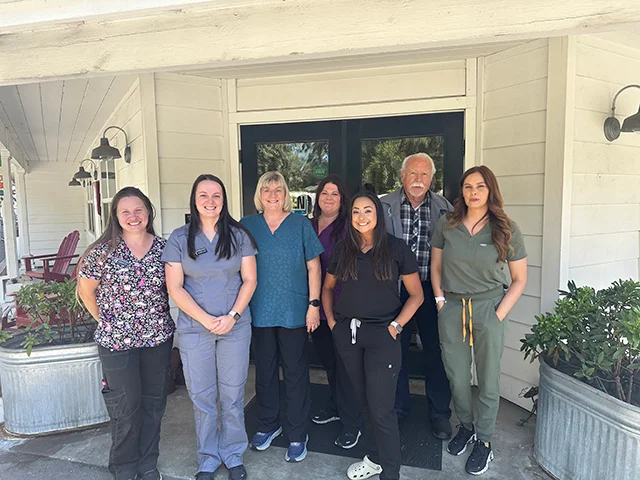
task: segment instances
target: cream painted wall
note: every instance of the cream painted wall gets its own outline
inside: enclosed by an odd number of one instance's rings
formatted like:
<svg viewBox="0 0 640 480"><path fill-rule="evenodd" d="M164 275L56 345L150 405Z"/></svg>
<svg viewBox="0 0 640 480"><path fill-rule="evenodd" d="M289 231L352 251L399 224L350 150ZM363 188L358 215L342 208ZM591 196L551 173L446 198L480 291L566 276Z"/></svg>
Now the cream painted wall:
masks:
<svg viewBox="0 0 640 480"><path fill-rule="evenodd" d="M146 193L147 189L146 183L143 141L143 131L140 88L140 80L136 79L131 87L101 129L99 134L92 143L92 147L86 152L85 158L90 158L92 149L99 144L102 133L107 126L115 125L124 129L130 142L132 159L130 164L126 164L122 158L115 161L117 190L125 186L134 186ZM106 132L110 145L116 147L123 153L125 142L123 134L114 128Z"/></svg>
<svg viewBox="0 0 640 480"><path fill-rule="evenodd" d="M640 254L640 188L640 134L623 134L615 142L608 142L603 135L603 122L610 115L611 101L616 92L626 84L640 84L640 50L627 45L639 45L640 37L628 34L624 38L611 35L578 36L575 81L575 108L574 149L572 178L569 277L580 284L603 288L619 278L638 278L638 261ZM617 100L616 113L621 122L626 117L637 112L640 96L640 89L631 89L622 93ZM625 42L626 46L617 42Z"/></svg>
<svg viewBox="0 0 640 480"><path fill-rule="evenodd" d="M223 114L223 105L221 80L216 79L174 74L156 74L155 79L155 87L161 208L163 235L167 236L176 228L184 224L184 215L189 212L189 197L192 184L199 174L210 173L220 177L225 184L230 183L229 164L226 146L228 142L224 132L229 118Z"/></svg>
<svg viewBox="0 0 640 480"><path fill-rule="evenodd" d="M72 176L77 170L77 165L60 162L33 162L29 173L25 177L25 182L27 203L29 238L29 253L33 255L56 253L63 238L73 230L79 230L80 238L76 253L82 253L87 243L85 218L87 205L83 188L77 187L71 187L67 185Z"/></svg>
<svg viewBox="0 0 640 480"><path fill-rule="evenodd" d="M538 383L537 365L523 361L519 341L535 322L534 316L540 312L543 220L543 191L545 167L545 139L546 127L548 43L546 39L538 40L491 55L484 58L484 69L480 71L482 88L481 141L481 161L496 174L508 214L520 227L523 232L528 253L528 281L524 294L510 313L502 364L501 393L503 397L529 408L530 402L524 402L517 397L522 389Z"/></svg>
<svg viewBox="0 0 640 480"><path fill-rule="evenodd" d="M465 96L465 60L380 68L371 68L286 76L255 78L237 80L237 112L282 109L289 109L371 103L457 96Z"/></svg>

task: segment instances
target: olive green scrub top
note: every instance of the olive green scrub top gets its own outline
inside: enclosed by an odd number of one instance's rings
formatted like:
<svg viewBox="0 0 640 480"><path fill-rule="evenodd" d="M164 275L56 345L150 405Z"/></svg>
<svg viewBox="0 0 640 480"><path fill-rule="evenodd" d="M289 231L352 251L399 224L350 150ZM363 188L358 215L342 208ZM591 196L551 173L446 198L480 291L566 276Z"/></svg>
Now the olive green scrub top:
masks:
<svg viewBox="0 0 640 480"><path fill-rule="evenodd" d="M437 223L431 241L432 246L443 250L442 257L442 269L441 288L446 292L473 295L489 291L500 287L507 288L510 283L510 276L507 262L498 262L498 252L492 241L492 235L491 222L487 222L477 234L471 236L466 227L462 223L454 228L447 228L449 223L446 216L442 216ZM511 262L521 260L527 256L522 234L518 226L512 221L510 246L513 248L507 250L507 261Z"/></svg>

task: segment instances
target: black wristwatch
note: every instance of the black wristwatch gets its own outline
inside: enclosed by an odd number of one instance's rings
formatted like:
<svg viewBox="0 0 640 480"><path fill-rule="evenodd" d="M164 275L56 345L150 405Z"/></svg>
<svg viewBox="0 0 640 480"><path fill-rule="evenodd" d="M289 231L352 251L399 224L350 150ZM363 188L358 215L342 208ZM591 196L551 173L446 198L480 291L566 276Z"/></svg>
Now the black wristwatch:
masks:
<svg viewBox="0 0 640 480"><path fill-rule="evenodd" d="M232 310L227 314L230 316L237 322L239 319L240 321L241 316L240 314Z"/></svg>
<svg viewBox="0 0 640 480"><path fill-rule="evenodd" d="M314 307L319 307L321 304L320 300L316 299L314 299L309 301L309 305L313 306Z"/></svg>

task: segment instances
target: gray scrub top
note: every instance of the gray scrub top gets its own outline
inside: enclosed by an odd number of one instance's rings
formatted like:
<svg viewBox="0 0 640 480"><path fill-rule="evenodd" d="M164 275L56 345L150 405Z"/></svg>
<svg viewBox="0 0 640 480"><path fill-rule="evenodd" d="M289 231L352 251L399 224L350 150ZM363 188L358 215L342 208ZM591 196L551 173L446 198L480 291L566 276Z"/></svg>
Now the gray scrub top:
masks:
<svg viewBox="0 0 640 480"><path fill-rule="evenodd" d="M200 231L196 237L195 246L197 256L195 260L188 256L187 246L188 224L173 231L165 247L161 258L163 262L181 263L184 274L184 287L198 305L211 315L220 316L229 313L235 302L242 284L240 272L242 257L257 255L257 251L253 246L247 233L237 228L232 228L232 232L235 236L238 248L229 259L218 259L215 250L218 239L218 234L214 237L212 242ZM199 322L180 310L176 324L178 332L204 330L203 326ZM251 314L248 306L238 323L251 322Z"/></svg>

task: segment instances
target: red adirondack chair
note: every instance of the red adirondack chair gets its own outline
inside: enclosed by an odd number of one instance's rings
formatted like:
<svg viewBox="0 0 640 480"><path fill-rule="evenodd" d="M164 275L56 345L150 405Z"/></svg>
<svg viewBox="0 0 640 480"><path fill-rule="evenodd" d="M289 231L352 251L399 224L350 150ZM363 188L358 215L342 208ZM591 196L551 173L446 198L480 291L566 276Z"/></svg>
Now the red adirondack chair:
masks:
<svg viewBox="0 0 640 480"><path fill-rule="evenodd" d="M79 240L79 232L75 230L63 239L56 254L49 254L23 257L26 269L26 275L30 277L42 279L45 281L56 281L61 282L71 277L67 272L72 259L78 257L78 254L74 254ZM34 260L39 260L43 262L43 269L34 270Z"/></svg>

